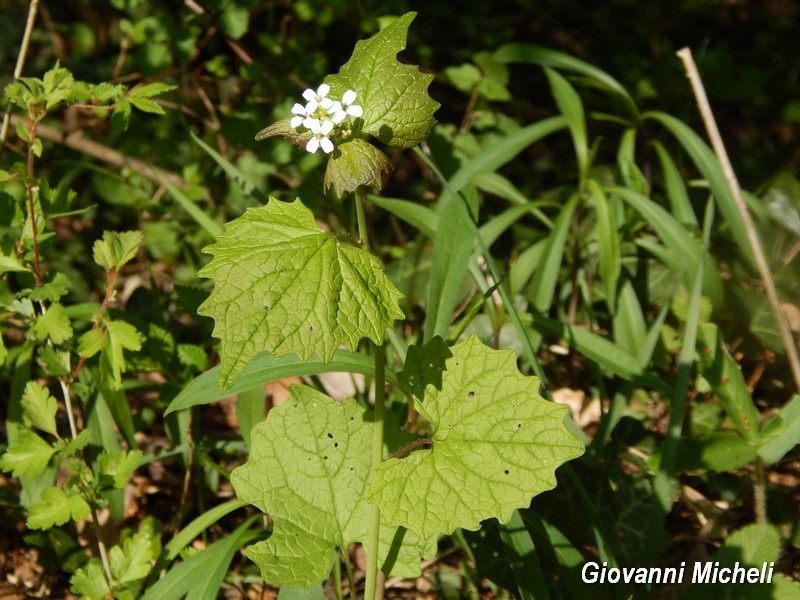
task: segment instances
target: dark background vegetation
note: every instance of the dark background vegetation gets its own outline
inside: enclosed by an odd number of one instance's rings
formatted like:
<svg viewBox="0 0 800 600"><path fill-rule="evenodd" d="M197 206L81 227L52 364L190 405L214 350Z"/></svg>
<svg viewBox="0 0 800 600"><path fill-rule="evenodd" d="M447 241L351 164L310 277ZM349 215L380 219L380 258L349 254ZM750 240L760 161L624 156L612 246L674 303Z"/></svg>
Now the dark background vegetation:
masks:
<svg viewBox="0 0 800 600"><path fill-rule="evenodd" d="M743 187L757 191L779 173L800 171L800 62L798 58L799 4L790 0L566 1L425 2L354 0L201 0L189 2L144 0L43 1L23 75L40 76L58 61L82 81L126 83L161 81L179 86L159 99L167 116L134 113L126 131L102 115L70 108L53 115L46 124L66 133L77 131L119 153L143 160L183 177L189 193L220 223L235 217L257 201L237 182L232 180L190 138L191 131L236 165L257 189L287 200L300 195L333 229L354 231L352 210L341 201L321 195L322 160L280 140L254 141L256 131L286 115L304 87L314 87L349 58L354 41L376 33L383 17L417 10L404 59L435 75L429 93L442 104L430 143L433 150L453 144L468 156L472 142L465 118L477 105L501 120L495 130L533 122L557 113L543 71L529 66L511 66L507 100L476 99L454 86L444 69L472 61L475 54L512 42L525 42L560 50L598 66L620 81L643 109L662 109L702 132L693 97L675 52L686 45L693 50L724 138ZM195 272L209 259L199 251L209 240L161 187L133 169L120 169L64 146L45 141L44 159L37 163L37 175L53 182L66 180L77 193L76 207L94 207L81 219L64 219L53 225L62 245L49 267L71 275L73 300L100 297L103 284L90 260L92 243L106 230L143 229L149 259L127 274L148 282L126 297L128 316L171 330L178 342L206 345L213 359L211 324L193 312L203 297ZM502 172L530 197L574 177L576 167L567 135L532 149ZM745 365L764 364L765 374L755 395L763 407L778 405L789 397L785 365L733 319L727 326L732 339L742 330ZM408 152L390 156L396 166L385 195L429 201L439 192L425 168ZM0 85L10 83L28 8L28 2L0 0ZM137 425L147 435L166 435L154 417L194 374L164 369L159 384L138 400L151 411L137 410ZM745 496L732 510L728 524L732 529L750 519L747 485L737 476L724 474L692 483L722 497ZM150 512L167 522L181 493L181 471L174 464L157 484L164 487L141 503L142 514ZM208 407L209 422L193 432L197 439L208 433L209 454L221 462L241 460L216 453L212 441L235 435L221 408ZM600 120L592 123L591 138L601 137L596 163L615 164L618 129ZM582 540L587 533L570 529L569 483L557 500L538 499L540 510L554 514L564 532ZM553 364L552 377L577 387L594 376L579 359L573 365ZM636 507L647 494L636 483L623 485L621 495L601 509L617 517L622 507ZM625 421L618 433L619 451L649 436L641 422ZM215 486L200 483L181 517L186 518L214 501ZM626 479L623 467L605 470L606 482L588 481L587 486L598 497L608 493L607 482ZM588 111L612 112L607 97L583 88L582 97ZM413 233L401 223L374 221L373 228L386 239ZM790 522L798 495L776 495L775 513ZM694 535L687 514L674 511L668 526L688 538ZM632 518L619 520L620 536L645 526ZM620 558L635 559L639 546L620 542ZM12 133L3 154L12 155L25 149ZM19 527L14 512L5 514L3 536ZM439 153L443 170L451 170L458 154ZM788 556L783 571L797 570L797 557ZM519 238L500 240L500 248L510 251ZM23 552L7 540L0 552ZM692 544L674 545L675 558ZM684 167L687 161L676 150L675 160Z"/></svg>

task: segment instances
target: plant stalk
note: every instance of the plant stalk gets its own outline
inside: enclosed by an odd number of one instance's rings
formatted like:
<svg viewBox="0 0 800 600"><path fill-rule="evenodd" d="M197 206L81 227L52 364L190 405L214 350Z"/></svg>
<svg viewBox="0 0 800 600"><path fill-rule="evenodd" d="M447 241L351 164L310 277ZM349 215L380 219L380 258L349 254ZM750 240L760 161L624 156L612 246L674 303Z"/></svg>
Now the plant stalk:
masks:
<svg viewBox="0 0 800 600"><path fill-rule="evenodd" d="M13 76L15 82L21 77L26 59L32 32L38 10L39 0L31 0L29 7L29 12ZM10 121L11 111L11 104L9 104L6 109L0 131L0 155L1 155L7 136Z"/></svg>
<svg viewBox="0 0 800 600"><path fill-rule="evenodd" d="M381 463L383 459L384 420L385 414L385 347L381 344L375 346L375 405L373 429L372 454L372 464L371 468L373 473ZM381 600L383 596L383 587L384 577L378 566L380 529L380 507L373 503L368 534L369 543L368 547L369 551L366 575L365 600Z"/></svg>
<svg viewBox="0 0 800 600"><path fill-rule="evenodd" d="M796 390L800 390L800 359L794 338L781 305L765 254L752 219L742 195L740 187L729 158L714 117L701 79L689 47L680 50L676 53L683 63L714 151L719 161L743 223L749 244L753 253L767 296L772 311L778 326L794 381Z"/></svg>
<svg viewBox="0 0 800 600"><path fill-rule="evenodd" d="M365 211L366 197L363 187L358 187L355 193L355 196L358 228L359 236L363 249L370 253L369 235L367 227Z"/></svg>

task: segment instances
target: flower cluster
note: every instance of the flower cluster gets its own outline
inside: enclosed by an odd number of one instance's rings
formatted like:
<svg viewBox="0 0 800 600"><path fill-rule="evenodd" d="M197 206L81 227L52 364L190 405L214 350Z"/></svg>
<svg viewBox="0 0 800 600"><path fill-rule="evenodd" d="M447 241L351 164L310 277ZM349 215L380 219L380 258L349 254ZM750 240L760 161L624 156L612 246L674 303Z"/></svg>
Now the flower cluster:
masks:
<svg viewBox="0 0 800 600"><path fill-rule="evenodd" d="M311 131L312 136L306 145L306 150L314 154L320 147L326 153L332 153L334 146L330 137L335 128L339 128L348 116L356 118L363 116L363 107L353 104L357 95L354 90L347 90L340 101L327 97L331 87L326 84L321 84L316 91L308 89L303 92L303 98L308 102L305 106L296 102L292 108L291 127L295 129L302 126Z"/></svg>

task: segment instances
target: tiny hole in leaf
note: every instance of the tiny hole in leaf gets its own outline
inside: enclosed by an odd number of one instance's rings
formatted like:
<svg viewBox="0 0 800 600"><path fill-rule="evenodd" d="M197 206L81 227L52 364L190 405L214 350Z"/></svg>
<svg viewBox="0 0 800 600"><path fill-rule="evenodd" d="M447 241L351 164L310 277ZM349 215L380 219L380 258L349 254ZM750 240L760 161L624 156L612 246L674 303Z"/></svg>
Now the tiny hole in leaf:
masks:
<svg viewBox="0 0 800 600"><path fill-rule="evenodd" d="M333 437L332 433L328 432L327 435L328 438L332 439Z"/></svg>
<svg viewBox="0 0 800 600"><path fill-rule="evenodd" d="M322 457L324 458L322 459L327 460L328 458L328 456L326 455ZM506 472L507 474L507 471Z"/></svg>
<svg viewBox="0 0 800 600"><path fill-rule="evenodd" d="M520 428L521 428L521 423L518 423L517 427Z"/></svg>
<svg viewBox="0 0 800 600"><path fill-rule="evenodd" d="M312 334L314 330L313 326L312 325L311 327L310 325L309 330Z"/></svg>
<svg viewBox="0 0 800 600"><path fill-rule="evenodd" d="M504 469L504 474L507 475L509 474L509 470L507 468L505 471Z"/></svg>
<svg viewBox="0 0 800 600"><path fill-rule="evenodd" d="M475 392L474 391L470 391L467 396L469 397L467 398L473 398L475 396Z"/></svg>
<svg viewBox="0 0 800 600"><path fill-rule="evenodd" d="M338 442L335 442L334 447L337 448L338 448L339 445Z"/></svg>

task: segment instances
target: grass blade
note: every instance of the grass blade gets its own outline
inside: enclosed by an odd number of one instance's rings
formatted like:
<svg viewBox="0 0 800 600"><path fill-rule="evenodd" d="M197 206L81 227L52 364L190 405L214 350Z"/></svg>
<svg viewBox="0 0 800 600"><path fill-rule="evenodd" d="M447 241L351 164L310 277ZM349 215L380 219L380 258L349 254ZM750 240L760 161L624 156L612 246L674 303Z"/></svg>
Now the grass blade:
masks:
<svg viewBox="0 0 800 600"><path fill-rule="evenodd" d="M495 60L505 63L520 63L537 64L574 72L586 76L594 86L610 93L622 102L634 123L639 121L639 111L633 99L624 87L615 79L603 71L592 65L574 57L560 52L531 44L523 43L511 43L503 46L496 51L493 56Z"/></svg>
<svg viewBox="0 0 800 600"><path fill-rule="evenodd" d="M170 183L165 179L161 179L161 184L166 188L179 204L194 220L203 229L213 238L219 235L223 232L224 228L210 217L187 195L181 190Z"/></svg>
<svg viewBox="0 0 800 600"><path fill-rule="evenodd" d="M547 586L538 556L536 548L519 512L515 509L509 522L505 525L500 525L500 535L505 546L511 568L518 586L521 598L533 600L545 599L549 598Z"/></svg>
<svg viewBox="0 0 800 600"><path fill-rule="evenodd" d="M622 267L621 260L620 241L615 216L608 199L600 186L595 180L589 180L587 187L588 191L593 201L597 222L597 234L599 249L599 267L605 290L607 304L612 315L616 313L617 287Z"/></svg>
<svg viewBox="0 0 800 600"><path fill-rule="evenodd" d="M476 175L487 172L493 172L513 159L523 150L530 145L555 132L567 126L567 121L562 115L546 119L525 127L492 144L491 146L474 157L464 165L452 176L448 182L447 190L452 194L460 191L473 180Z"/></svg>
<svg viewBox="0 0 800 600"><path fill-rule="evenodd" d="M434 238L438 229L439 219L439 215L433 210L418 203L400 199L387 198L374 195L368 195L367 197L370 202L394 214L399 218L408 223L430 238Z"/></svg>
<svg viewBox="0 0 800 600"><path fill-rule="evenodd" d="M672 213L675 218L682 223L698 226L696 215L691 205L685 183L672 158L662 144L654 141L653 146L655 149L663 172L665 189L670 203Z"/></svg>
<svg viewBox="0 0 800 600"><path fill-rule="evenodd" d="M374 361L369 357L343 349L335 351L332 361L325 363L316 358L303 362L295 353L276 357L264 351L251 360L245 372L239 377L234 385L225 390L220 389L218 383L218 367L214 367L192 380L172 401L165 411L165 415L194 406L206 404L259 387L270 381L292 376L311 375L330 372L340 372L361 373L370 376L374 375ZM393 385L399 385L393 371L387 369L386 378Z"/></svg>
<svg viewBox="0 0 800 600"><path fill-rule="evenodd" d="M589 159L588 138L583 106L580 98L568 81L556 71L548 67L544 67L545 73L548 79L552 94L561 113L566 119L572 137L578 165L580 183L579 188L583 190L588 175Z"/></svg>
<svg viewBox="0 0 800 600"><path fill-rule="evenodd" d="M546 259L536 270L531 286L530 299L534 308L541 313L548 311L552 303L563 259L564 250L569 230L577 204L578 195L574 194L562 208L548 239L548 244L544 254Z"/></svg>

